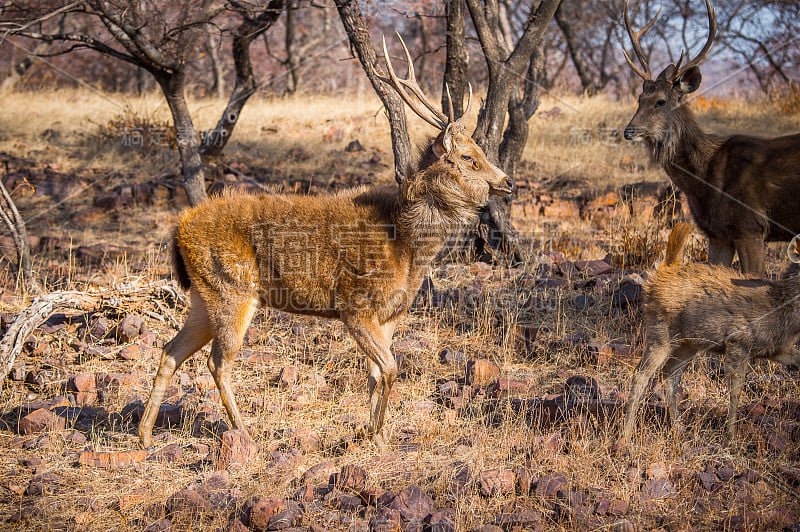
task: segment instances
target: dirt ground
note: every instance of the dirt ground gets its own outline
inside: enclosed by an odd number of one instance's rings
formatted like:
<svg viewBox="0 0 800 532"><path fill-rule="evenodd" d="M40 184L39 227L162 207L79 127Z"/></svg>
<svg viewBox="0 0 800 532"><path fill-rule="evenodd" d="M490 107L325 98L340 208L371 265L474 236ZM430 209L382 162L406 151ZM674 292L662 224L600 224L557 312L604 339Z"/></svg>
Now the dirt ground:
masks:
<svg viewBox="0 0 800 532"><path fill-rule="evenodd" d="M57 313L35 330L0 390L0 521L6 529L69 530L499 530L776 530L799 522L800 381L796 370L765 363L753 367L742 396L737 438L727 441L723 427L728 398L718 359L701 357L685 373L679 398L684 428L676 432L665 424L661 385L653 383L634 443L626 452L616 446L620 413L641 348L640 287L662 256L670 222L685 215L679 203L658 201L667 179L639 145L624 142L619 133L636 107L633 101L547 96L534 118L512 215L524 248L524 263L513 267L441 258L429 272L430 283L396 333L393 348L401 370L387 412L388 446L383 450L354 436L368 419L365 362L341 324L266 310L257 313L233 372L237 402L253 437L254 448L232 433L205 363L206 348L182 366L168 388L153 448L141 452L135 429L165 342L174 336L187 311L184 295L166 290L147 297L119 299L93 311ZM174 171L176 163L164 106L155 96L132 98L73 91L3 95L6 111L0 117L0 161L9 165L4 179L28 225L38 286L42 292L137 287L172 280L166 243L186 199ZM354 185L393 183L387 126L375 99L312 98L254 100L247 108L222 160L212 162L206 173L212 192L231 187L318 195ZM764 102L700 100L693 104L707 129L775 134L800 130L800 119ZM3 332L36 297L14 274L14 242L0 236L0 316ZM223 101L192 101L199 128L210 127ZM783 244L768 247L768 270L773 275L787 264ZM687 253L692 260L704 259L704 243L695 231ZM420 139L431 132L414 123L411 134Z"/></svg>

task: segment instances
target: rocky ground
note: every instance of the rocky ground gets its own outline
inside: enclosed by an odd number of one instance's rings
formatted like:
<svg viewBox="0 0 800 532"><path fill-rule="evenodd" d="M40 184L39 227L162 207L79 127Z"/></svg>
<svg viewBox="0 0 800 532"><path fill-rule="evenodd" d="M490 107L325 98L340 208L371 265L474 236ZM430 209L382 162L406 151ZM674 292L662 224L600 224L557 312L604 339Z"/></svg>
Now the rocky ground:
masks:
<svg viewBox="0 0 800 532"><path fill-rule="evenodd" d="M268 311L257 314L234 371L237 401L253 436L231 430L201 354L182 366L167 391L151 449L139 449L136 428L164 343L173 337L187 308L182 297L153 298L82 313L57 313L36 329L3 385L0 402L0 519L8 529L283 530L707 530L800 530L798 447L800 436L800 381L795 371L771 365L757 366L745 387L737 439L727 442L722 434L727 395L717 359L699 359L685 375L680 397L684 428L675 432L665 426L660 385L653 385L637 439L628 451L616 447L619 415L640 350L641 326L638 308L643 280L663 250L667 221L653 217L667 211L680 217L680 204L659 201L660 189L647 184L614 190L577 190L569 184L522 178L514 217L526 249L526 263L515 267L442 261L434 268L393 347L401 372L388 409L389 446L381 450L355 436L368 417L364 363L340 323ZM89 289L170 278L164 243L185 198L172 176L146 180L94 171L64 173L35 161L4 155L12 170L6 181L29 219L37 270L43 290ZM360 153L359 171L338 173L326 184L244 164L221 166L211 189L274 187L308 194L371 181L378 154ZM3 332L34 297L5 275L0 309ZM13 261L13 242L1 241L7 262ZM781 268L779 252L771 250L771 271ZM692 243L689 255L702 259L700 242Z"/></svg>

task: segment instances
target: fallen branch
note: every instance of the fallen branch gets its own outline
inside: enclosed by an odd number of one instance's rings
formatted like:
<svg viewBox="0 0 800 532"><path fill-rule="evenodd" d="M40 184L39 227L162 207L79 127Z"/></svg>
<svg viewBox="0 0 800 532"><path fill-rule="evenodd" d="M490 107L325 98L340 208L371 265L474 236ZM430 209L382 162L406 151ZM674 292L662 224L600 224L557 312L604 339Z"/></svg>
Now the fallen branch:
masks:
<svg viewBox="0 0 800 532"><path fill-rule="evenodd" d="M111 289L88 291L64 291L54 292L36 297L30 305L18 315L0 341L0 366L3 378L9 373L27 338L37 328L44 323L55 313L71 310L82 312L95 312L105 309L119 309L138 305L147 300L158 302L163 299L170 299L180 303L185 303L185 299L174 281L166 281L162 280L142 286L131 284L123 284Z"/></svg>

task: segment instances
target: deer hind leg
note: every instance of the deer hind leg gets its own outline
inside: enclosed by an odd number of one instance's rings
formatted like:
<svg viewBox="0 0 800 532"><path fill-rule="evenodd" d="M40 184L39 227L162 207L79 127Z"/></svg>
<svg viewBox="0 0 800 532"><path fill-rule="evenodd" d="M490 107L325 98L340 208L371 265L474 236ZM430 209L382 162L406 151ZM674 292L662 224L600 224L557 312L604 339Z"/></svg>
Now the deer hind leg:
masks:
<svg viewBox="0 0 800 532"><path fill-rule="evenodd" d="M735 248L730 242L726 240L709 237L709 241L708 262L713 265L718 265L726 267L730 267L732 265Z"/></svg>
<svg viewBox="0 0 800 532"><path fill-rule="evenodd" d="M623 434L623 442L629 441L636 424L639 403L642 395L651 377L664 365L670 354L670 345L666 342L658 342L654 343L648 343L645 353L637 366L630 394L626 407L626 416Z"/></svg>
<svg viewBox="0 0 800 532"><path fill-rule="evenodd" d="M246 331L258 306L257 299L248 296L236 299L232 301L228 300L221 305L221 309L225 309L224 313L220 312L214 319L214 338L210 355L207 362L208 367L218 389L224 407L235 429L247 429L241 417L230 383L230 372L236 356L241 346Z"/></svg>
<svg viewBox="0 0 800 532"><path fill-rule="evenodd" d="M744 383L748 368L749 360L748 352L745 348L735 345L727 344L725 354L725 371L730 394L728 412L726 423L726 432L727 436L730 440L734 439L736 432L737 414L739 398L743 389Z"/></svg>
<svg viewBox="0 0 800 532"><path fill-rule="evenodd" d="M740 239L735 242L736 248L739 257L741 272L757 277L763 277L765 273L764 254L764 239L759 235L755 235Z"/></svg>
<svg viewBox="0 0 800 532"><path fill-rule="evenodd" d="M696 354L696 350L689 346L683 345L675 349L666 363L661 370L662 377L665 381L665 389L670 421L674 429L680 428L680 421L677 406L676 396L678 387L684 370L686 366Z"/></svg>
<svg viewBox="0 0 800 532"><path fill-rule="evenodd" d="M166 388L171 378L177 369L192 354L203 347L212 338L210 322L205 304L197 291L193 289L191 293L191 308L188 318L180 331L163 349L161 361L147 405L139 423L138 432L142 446L146 448L152 446L152 431L163 397Z"/></svg>
<svg viewBox="0 0 800 532"><path fill-rule="evenodd" d="M394 323L379 324L375 318L365 319L350 318L345 320L345 324L368 360L368 389L370 396L370 420L368 428L369 435L380 444L383 440L382 433L389 396L398 371L396 362L390 350L391 338L394 328Z"/></svg>

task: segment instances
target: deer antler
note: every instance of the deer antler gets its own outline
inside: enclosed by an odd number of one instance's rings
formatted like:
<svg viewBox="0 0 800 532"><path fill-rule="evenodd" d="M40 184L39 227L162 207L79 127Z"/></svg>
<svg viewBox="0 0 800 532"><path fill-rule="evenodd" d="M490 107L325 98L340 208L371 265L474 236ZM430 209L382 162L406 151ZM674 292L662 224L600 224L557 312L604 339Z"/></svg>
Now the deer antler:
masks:
<svg viewBox="0 0 800 532"><path fill-rule="evenodd" d="M709 35L705 45L698 55L694 59L688 60L686 65L681 68L679 68L680 63L676 66L675 79L677 79L690 68L696 65L705 58L713 43L716 33L716 27L717 29L715 10L709 0L705 0L708 15L709 29Z"/></svg>
<svg viewBox="0 0 800 532"><path fill-rule="evenodd" d="M469 97L466 111L458 120L454 122L452 102L448 86L446 89L449 109L446 117L426 96L416 80L414 66L408 49L401 36L397 33L404 51L409 69L405 80L397 77L391 63L384 36L382 41L389 77L377 75L378 79L392 86L398 93L403 101L422 119L431 125L440 129L445 129L449 123L459 124L463 118L468 114L471 107L472 93L471 85L469 85ZM406 92L406 88L410 90L414 97L414 99Z"/></svg>
<svg viewBox="0 0 800 532"><path fill-rule="evenodd" d="M644 68L644 70L638 68L629 56L623 47L623 54L626 60L635 73L647 81L652 81L652 74L647 59L646 55L643 50L640 43L640 38L646 31L652 27L661 12L661 6L656 14L642 29L637 32L632 30L629 17L629 0L626 0L624 12L624 20L625 26L631 40L635 54Z"/></svg>

